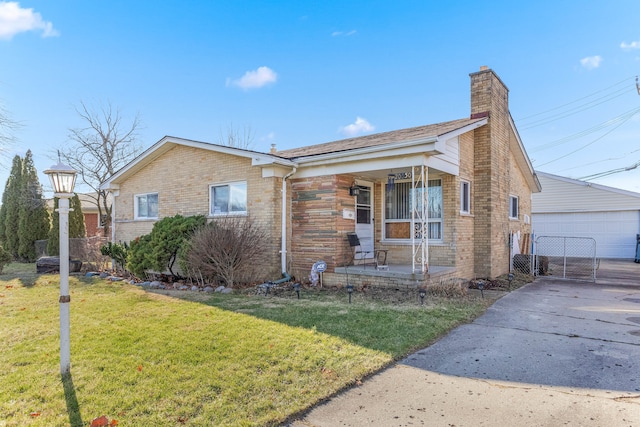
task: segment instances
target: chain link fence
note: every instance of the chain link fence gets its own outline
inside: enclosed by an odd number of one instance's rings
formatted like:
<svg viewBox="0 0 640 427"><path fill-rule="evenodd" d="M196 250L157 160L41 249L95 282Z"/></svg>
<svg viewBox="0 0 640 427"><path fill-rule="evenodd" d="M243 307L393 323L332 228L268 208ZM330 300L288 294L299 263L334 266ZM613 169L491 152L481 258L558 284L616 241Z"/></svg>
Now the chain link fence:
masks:
<svg viewBox="0 0 640 427"><path fill-rule="evenodd" d="M540 236L535 239L534 250L535 256L533 260L534 264L532 270L537 275L544 275L567 279L595 281L597 268L596 249L596 241L592 238L549 236Z"/></svg>

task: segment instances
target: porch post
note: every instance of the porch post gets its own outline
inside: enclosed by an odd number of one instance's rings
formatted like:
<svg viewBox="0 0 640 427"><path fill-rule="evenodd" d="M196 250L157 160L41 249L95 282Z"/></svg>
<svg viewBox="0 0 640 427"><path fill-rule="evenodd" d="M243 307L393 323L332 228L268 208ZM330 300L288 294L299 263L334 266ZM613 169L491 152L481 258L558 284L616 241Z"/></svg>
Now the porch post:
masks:
<svg viewBox="0 0 640 427"><path fill-rule="evenodd" d="M423 163L419 169L412 165L412 187L413 193L411 214L412 246L412 271L416 273L417 267L417 260L420 264L420 271L423 275L427 271L428 259L428 184L428 169ZM419 242L416 238L416 232L419 232ZM416 169L419 170L419 174L416 178Z"/></svg>

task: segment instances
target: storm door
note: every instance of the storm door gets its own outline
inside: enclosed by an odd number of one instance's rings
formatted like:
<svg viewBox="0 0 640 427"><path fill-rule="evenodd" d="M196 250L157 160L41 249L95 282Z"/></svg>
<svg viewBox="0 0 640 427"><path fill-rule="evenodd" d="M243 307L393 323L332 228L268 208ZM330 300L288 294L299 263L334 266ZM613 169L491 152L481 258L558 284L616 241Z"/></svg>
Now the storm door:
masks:
<svg viewBox="0 0 640 427"><path fill-rule="evenodd" d="M366 253L365 258L373 258L374 254L374 225L373 210L374 206L373 201L373 191L372 183L358 180L357 185L359 189L359 193L356 197L356 226L355 231L359 238L361 245L361 250Z"/></svg>

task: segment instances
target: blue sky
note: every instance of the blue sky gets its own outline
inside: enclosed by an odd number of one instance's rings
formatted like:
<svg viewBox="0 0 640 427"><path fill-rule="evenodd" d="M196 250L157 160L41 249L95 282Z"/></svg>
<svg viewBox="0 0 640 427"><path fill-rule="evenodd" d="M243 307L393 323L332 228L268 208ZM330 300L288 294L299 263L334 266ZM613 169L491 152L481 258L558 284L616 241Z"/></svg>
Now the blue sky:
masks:
<svg viewBox="0 0 640 427"><path fill-rule="evenodd" d="M637 0L589 1L500 2L358 1L217 1L25 0L18 2L0 2L0 101L13 120L23 124L0 170L0 192L4 188L12 156L32 150L42 185L49 190L48 180L42 172L57 161L53 153L68 143L68 129L84 126L73 108L81 102L96 106L109 102L120 110L125 121L139 113L143 125L138 136L143 149L167 135L215 143L228 127L249 128L255 133L253 150L268 151L272 143L284 149L467 117L469 113L469 74L484 64L495 70L510 89L510 109L526 148L538 170L576 178L630 167L640 162L640 95L636 89L635 76L640 74L640 4ZM625 172L613 174L594 182L640 192L640 167Z"/></svg>

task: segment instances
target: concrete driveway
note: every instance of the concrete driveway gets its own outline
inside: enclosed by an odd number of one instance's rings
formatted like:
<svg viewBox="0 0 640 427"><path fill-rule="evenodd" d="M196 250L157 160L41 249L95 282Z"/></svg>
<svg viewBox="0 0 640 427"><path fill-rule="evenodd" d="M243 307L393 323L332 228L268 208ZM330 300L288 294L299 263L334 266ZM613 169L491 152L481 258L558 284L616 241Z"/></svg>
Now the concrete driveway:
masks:
<svg viewBox="0 0 640 427"><path fill-rule="evenodd" d="M568 281L544 277L503 297L471 324L461 326L431 346L422 350L314 409L292 426L406 426L417 425L440 426L492 426L496 425L543 426L571 425L576 426L640 426L640 265L629 261L601 261L597 283Z"/></svg>

